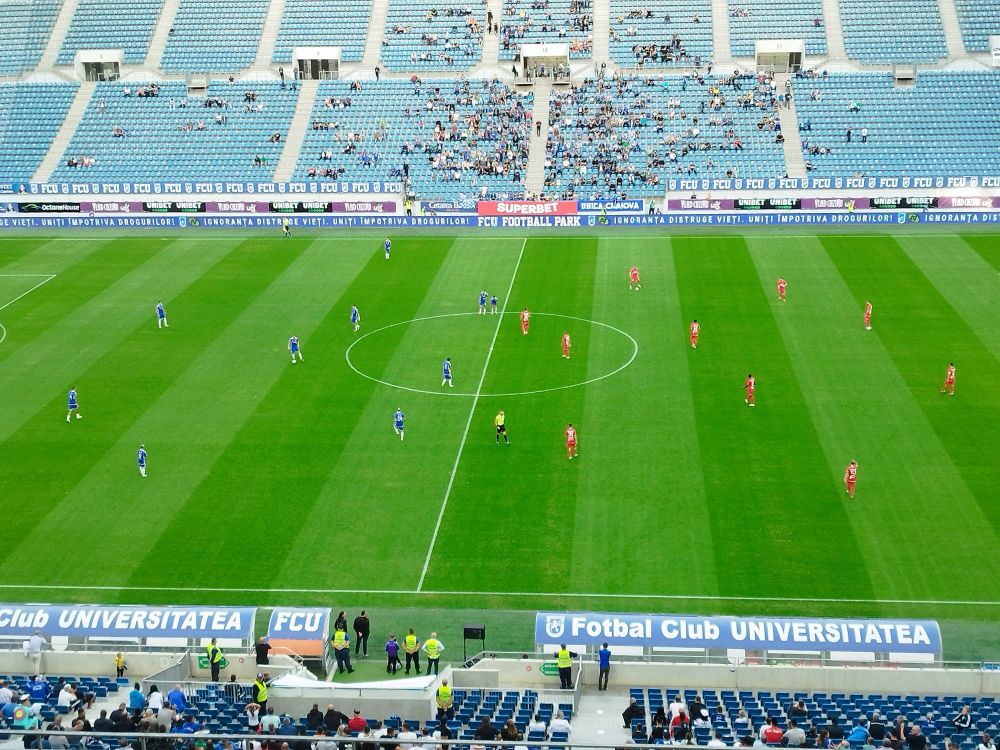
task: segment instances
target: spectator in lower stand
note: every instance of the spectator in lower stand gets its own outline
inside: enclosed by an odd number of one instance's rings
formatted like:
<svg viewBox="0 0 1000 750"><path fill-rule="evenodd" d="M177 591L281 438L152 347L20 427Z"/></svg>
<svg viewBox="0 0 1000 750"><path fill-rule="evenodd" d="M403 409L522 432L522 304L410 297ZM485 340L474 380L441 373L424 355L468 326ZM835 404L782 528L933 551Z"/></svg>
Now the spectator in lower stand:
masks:
<svg viewBox="0 0 1000 750"><path fill-rule="evenodd" d="M788 727L783 735L782 744L788 747L800 747L806 743L806 736L804 730L800 728L796 719L790 718L788 721Z"/></svg>
<svg viewBox="0 0 1000 750"><path fill-rule="evenodd" d="M645 712L643 708L638 705L636 698L632 697L627 708L622 712L623 724L623 728L631 728L631 723L633 719L643 720L645 717ZM536 715L534 720L538 721L538 716ZM531 731L529 725L529 732Z"/></svg>
<svg viewBox="0 0 1000 750"><path fill-rule="evenodd" d="M715 731L712 738L707 744L707 747L712 748L725 748L729 746L723 741L721 732Z"/></svg>
<svg viewBox="0 0 1000 750"><path fill-rule="evenodd" d="M675 742L681 741L690 729L689 719L686 711L682 711L671 719L669 729L670 738Z"/></svg>
<svg viewBox="0 0 1000 750"><path fill-rule="evenodd" d="M966 731L970 729L972 725L972 718L969 706L963 706L959 713L953 718L951 722L954 728L961 731Z"/></svg>
<svg viewBox="0 0 1000 750"><path fill-rule="evenodd" d="M479 726L475 729L474 737L476 740L487 741L493 741L497 739L497 729L490 721L489 717L483 717Z"/></svg>
<svg viewBox="0 0 1000 750"><path fill-rule="evenodd" d="M260 720L261 731L265 733L271 734L275 733L281 724L280 718L276 715L273 707L268 707L264 716Z"/></svg>
<svg viewBox="0 0 1000 750"><path fill-rule="evenodd" d="M140 683L136 682L128 697L128 709L133 710L144 708L146 704L146 699L141 690Z"/></svg>
<svg viewBox="0 0 1000 750"><path fill-rule="evenodd" d="M909 735L906 740L906 745L909 750L926 750L928 742L926 737L922 732L919 725L914 724Z"/></svg>
<svg viewBox="0 0 1000 750"><path fill-rule="evenodd" d="M98 717L93 724L93 731L98 732L108 732L112 731L113 723L108 717L106 709L101 709Z"/></svg>
<svg viewBox="0 0 1000 750"><path fill-rule="evenodd" d="M830 739L839 742L844 736L844 731L840 724L836 715L830 715L828 718L828 722L824 729L829 733Z"/></svg>
<svg viewBox="0 0 1000 750"><path fill-rule="evenodd" d="M762 742L766 744L779 744L783 737L784 733L778 725L776 717L772 716L762 728L759 735Z"/></svg>
<svg viewBox="0 0 1000 750"><path fill-rule="evenodd" d="M991 735L987 733L983 733L980 742L977 746L976 750L995 750L995 746L992 739Z"/></svg>
<svg viewBox="0 0 1000 750"><path fill-rule="evenodd" d="M900 750L903 746L909 733L909 724L903 715L898 715L894 724L889 733L889 739L893 748Z"/></svg>
<svg viewBox="0 0 1000 750"><path fill-rule="evenodd" d="M534 734L538 733L547 734L547 725L541 720L540 715L536 713L530 721L528 722L527 729L528 734Z"/></svg>
<svg viewBox="0 0 1000 750"><path fill-rule="evenodd" d="M359 732L368 727L368 724L365 718L361 715L361 711L359 709L355 709L352 716L347 723L347 729L351 732Z"/></svg>
<svg viewBox="0 0 1000 750"><path fill-rule="evenodd" d="M557 711L549 725L549 738L555 733L564 733L568 735L573 731L567 719L565 719L562 711Z"/></svg>
<svg viewBox="0 0 1000 750"><path fill-rule="evenodd" d="M334 734L341 725L346 725L349 721L349 717L343 713L335 709L334 704L328 704L326 711L323 718L323 723L327 730L328 734Z"/></svg>
<svg viewBox="0 0 1000 750"><path fill-rule="evenodd" d="M885 737L885 724L883 718L879 711L874 711L872 714L867 726L870 738L876 743L880 744Z"/></svg>
<svg viewBox="0 0 1000 750"><path fill-rule="evenodd" d="M293 723L291 717L286 716L282 720L280 725L277 730L276 734L280 736L298 736L300 732L298 726Z"/></svg>
<svg viewBox="0 0 1000 750"><path fill-rule="evenodd" d="M306 726L308 730L314 731L323 724L324 713L319 709L318 704L314 704L306 716Z"/></svg>
<svg viewBox="0 0 1000 750"><path fill-rule="evenodd" d="M846 738L851 744L862 744L868 739L869 734L864 722L863 718L854 719L854 723L849 733Z"/></svg>

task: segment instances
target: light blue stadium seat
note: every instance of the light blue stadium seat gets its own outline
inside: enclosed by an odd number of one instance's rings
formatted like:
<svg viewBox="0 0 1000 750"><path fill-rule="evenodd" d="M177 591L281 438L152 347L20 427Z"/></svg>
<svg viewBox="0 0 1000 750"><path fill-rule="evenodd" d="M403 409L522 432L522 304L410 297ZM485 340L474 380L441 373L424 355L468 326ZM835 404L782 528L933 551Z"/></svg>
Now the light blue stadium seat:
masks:
<svg viewBox="0 0 1000 750"><path fill-rule="evenodd" d="M701 65L711 59L713 49L712 34L712 11L711 0L687 0L682 6L671 0L653 0L637 3L626 0L611 0L610 7L609 52L612 59L620 65L631 67L638 65L660 67ZM655 47L655 58L650 55L651 47Z"/></svg>
<svg viewBox="0 0 1000 750"><path fill-rule="evenodd" d="M466 70L481 60L486 11L479 6L474 13L471 4L439 3L428 0L389 0L381 51L381 61L388 69L399 72L410 70Z"/></svg>
<svg viewBox="0 0 1000 750"><path fill-rule="evenodd" d="M123 49L125 63L140 63L144 61L164 0L131 0L124 4L107 0L81 0L77 8L57 58L57 64L71 64L78 49ZM114 23L109 23L110 18L114 19Z"/></svg>
<svg viewBox="0 0 1000 750"><path fill-rule="evenodd" d="M506 0L503 5L500 34L500 49L499 56L501 60L514 60L522 44L547 44L556 43L569 44L571 58L587 58L592 55L593 37L593 12L591 0Z"/></svg>
<svg viewBox="0 0 1000 750"><path fill-rule="evenodd" d="M272 59L277 63L290 63L292 47L303 46L340 47L342 62L359 62L363 56L372 4L370 0L341 0L328 4L320 4L312 0L286 0Z"/></svg>
<svg viewBox="0 0 1000 750"><path fill-rule="evenodd" d="M0 62L0 76L13 76L32 69L38 64L61 5L61 0L15 0L11 2L0 3Z"/></svg>
<svg viewBox="0 0 1000 750"><path fill-rule="evenodd" d="M823 24L823 9L821 0L729 0L729 24L731 48L733 56L750 56L754 55L755 41L765 39L803 39L807 55L825 55L827 51L826 30Z"/></svg>
<svg viewBox="0 0 1000 750"><path fill-rule="evenodd" d="M0 83L0 112L4 113L0 120L0 181L17 180L21 181L30 179L43 159L64 119L78 88L77 83Z"/></svg>
<svg viewBox="0 0 1000 750"><path fill-rule="evenodd" d="M845 47L849 57L865 63L914 63L939 61L947 54L938 0L889 0L873 3L868 0L839 0Z"/></svg>
<svg viewBox="0 0 1000 750"><path fill-rule="evenodd" d="M172 31L168 39L161 63L163 70L169 73L196 72L202 73L239 71L251 65L256 58L264 21L269 4L268 0L242 0L237 4L205 2L201 0L180 0Z"/></svg>

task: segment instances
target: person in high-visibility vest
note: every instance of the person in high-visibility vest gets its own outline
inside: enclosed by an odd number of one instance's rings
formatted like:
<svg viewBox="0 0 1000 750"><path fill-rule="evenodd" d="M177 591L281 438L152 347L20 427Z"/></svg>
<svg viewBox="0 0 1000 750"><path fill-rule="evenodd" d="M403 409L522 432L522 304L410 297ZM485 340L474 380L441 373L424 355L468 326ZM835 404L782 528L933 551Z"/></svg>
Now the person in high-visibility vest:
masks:
<svg viewBox="0 0 1000 750"><path fill-rule="evenodd" d="M217 645L216 638L212 638L207 647L207 652L208 660L211 671L211 681L218 682L220 678L221 663L223 659L223 654L221 650Z"/></svg>
<svg viewBox="0 0 1000 750"><path fill-rule="evenodd" d="M572 689L572 659L576 657L576 654L568 650L565 644L561 644L559 650L556 654L556 659L561 685L561 689Z"/></svg>
<svg viewBox="0 0 1000 750"><path fill-rule="evenodd" d="M426 652L427 658L427 673L430 674L433 669L433 674L438 675L440 654L444 649L443 645L437 638L436 632L432 632L429 637L424 643L422 648Z"/></svg>
<svg viewBox="0 0 1000 750"><path fill-rule="evenodd" d="M253 703L259 705L259 710L262 714L266 714L268 696L269 678L269 673L258 673L252 687Z"/></svg>
<svg viewBox="0 0 1000 750"><path fill-rule="evenodd" d="M452 688L449 685L447 679L443 679L436 692L435 698L437 707L437 717L439 721L445 718L449 720L453 718L454 714L453 705L454 700Z"/></svg>
<svg viewBox="0 0 1000 750"><path fill-rule="evenodd" d="M334 648L338 672L342 673L346 670L349 674L355 671L351 664L350 657L350 640L345 627L337 627L331 640Z"/></svg>
<svg viewBox="0 0 1000 750"><path fill-rule="evenodd" d="M419 656L420 642L414 633L413 628L410 628L404 639L403 647L405 655L405 674L410 674L411 664L415 667L417 675L421 673Z"/></svg>

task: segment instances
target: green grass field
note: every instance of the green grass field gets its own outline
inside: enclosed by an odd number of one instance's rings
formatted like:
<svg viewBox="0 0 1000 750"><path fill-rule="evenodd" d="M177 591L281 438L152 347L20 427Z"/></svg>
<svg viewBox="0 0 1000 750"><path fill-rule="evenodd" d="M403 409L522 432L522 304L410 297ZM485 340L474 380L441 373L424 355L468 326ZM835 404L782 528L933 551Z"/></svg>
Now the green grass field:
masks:
<svg viewBox="0 0 1000 750"><path fill-rule="evenodd" d="M533 609L931 617L941 621L950 658L996 657L1000 614L1000 234L796 235L752 233L648 236L394 235L392 260L384 261L380 235L239 235L0 237L0 494L5 502L2 599L17 601L366 605L383 622L401 618L438 627L446 643L465 618L494 623L491 648L530 648ZM505 315L475 316L481 288L498 293ZM847 500L841 475L851 457L861 464L856 500ZM580 460L567 461L562 432L569 421L580 429ZM495 445L492 419L504 408L512 445ZM66 393L77 386L83 419L66 424ZM751 370L757 378L757 408L744 405L742 381ZM956 398L938 393L951 360L958 367ZM292 367L285 345L291 334L300 336L305 361ZM407 415L405 442L394 435L390 416L398 405ZM134 455L141 442L149 452L149 478L140 479ZM627 291L627 268L634 263L642 270L643 290ZM694 317L703 324L699 348L690 349L686 327ZM454 362L455 388L441 389L441 361ZM153 308L159 299L166 305L170 330L157 330ZM530 335L521 336L516 313L526 306L533 312ZM864 299L874 301L873 331L863 330ZM560 357L562 331L573 336L572 359ZM351 303L363 314L360 334L347 322ZM787 305L776 299L777 277L789 279Z"/></svg>

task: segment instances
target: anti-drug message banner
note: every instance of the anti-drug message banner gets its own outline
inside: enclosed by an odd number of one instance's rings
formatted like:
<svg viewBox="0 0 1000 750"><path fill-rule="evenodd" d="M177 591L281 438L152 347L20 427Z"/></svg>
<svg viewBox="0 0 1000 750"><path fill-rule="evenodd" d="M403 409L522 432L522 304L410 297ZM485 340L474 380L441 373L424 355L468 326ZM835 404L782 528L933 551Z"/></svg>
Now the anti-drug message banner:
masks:
<svg viewBox="0 0 1000 750"><path fill-rule="evenodd" d="M538 612L536 616L535 641L542 644L591 642L625 646L765 650L881 652L940 654L942 649L938 623L929 620L847 619L697 616Z"/></svg>
<svg viewBox="0 0 1000 750"><path fill-rule="evenodd" d="M252 636L256 609L232 607L175 607L56 605L0 605L0 636L28 636L39 630L45 637L58 636L116 637L129 638L164 637L209 638L248 638Z"/></svg>

